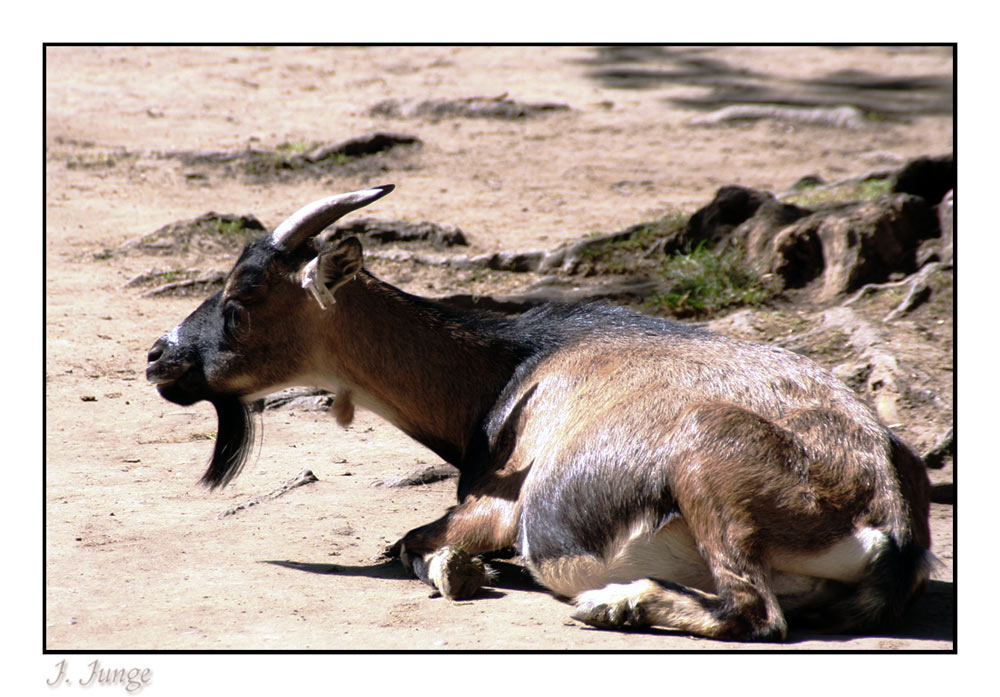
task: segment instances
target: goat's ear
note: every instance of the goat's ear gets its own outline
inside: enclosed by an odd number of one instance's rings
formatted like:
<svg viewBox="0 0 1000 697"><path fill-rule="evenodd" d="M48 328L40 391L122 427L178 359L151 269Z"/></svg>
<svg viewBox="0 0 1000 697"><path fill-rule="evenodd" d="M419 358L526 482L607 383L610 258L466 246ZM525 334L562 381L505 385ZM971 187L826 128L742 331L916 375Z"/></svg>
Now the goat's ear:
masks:
<svg viewBox="0 0 1000 697"><path fill-rule="evenodd" d="M351 279L362 268L363 262L362 245L356 237L349 237L340 241L336 246L320 253L318 257L320 276L332 292L334 288Z"/></svg>
<svg viewBox="0 0 1000 697"><path fill-rule="evenodd" d="M300 275L301 286L310 291L322 309L326 309L334 303L332 295L337 288L351 280L363 266L362 245L356 237L350 237L340 241L334 246L322 251L301 270Z"/></svg>

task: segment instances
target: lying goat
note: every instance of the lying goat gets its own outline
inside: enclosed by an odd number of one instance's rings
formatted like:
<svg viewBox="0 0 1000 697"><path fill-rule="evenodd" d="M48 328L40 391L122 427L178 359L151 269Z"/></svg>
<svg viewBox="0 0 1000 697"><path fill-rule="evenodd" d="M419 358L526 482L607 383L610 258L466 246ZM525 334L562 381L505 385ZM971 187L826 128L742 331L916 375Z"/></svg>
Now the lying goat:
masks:
<svg viewBox="0 0 1000 697"><path fill-rule="evenodd" d="M923 463L850 390L810 360L778 348L747 343L602 304L546 305L512 318L462 311L404 293L364 271L361 243L323 232L334 220L391 192L387 186L327 198L302 208L269 235L248 245L218 292L151 348L147 375L165 399L184 405L207 399L216 407L219 428L214 453L203 482L213 488L225 485L239 472L254 438L247 403L289 385L316 386L336 393L332 410L340 424L350 424L356 404L374 411L460 469L458 504L436 521L409 532L396 548L407 569L451 599L472 596L487 579L477 555L515 547L538 582L575 604L575 619L606 628L660 626L725 639L774 640L785 638L788 623L839 631L866 631L897 621L929 576L929 485Z"/></svg>

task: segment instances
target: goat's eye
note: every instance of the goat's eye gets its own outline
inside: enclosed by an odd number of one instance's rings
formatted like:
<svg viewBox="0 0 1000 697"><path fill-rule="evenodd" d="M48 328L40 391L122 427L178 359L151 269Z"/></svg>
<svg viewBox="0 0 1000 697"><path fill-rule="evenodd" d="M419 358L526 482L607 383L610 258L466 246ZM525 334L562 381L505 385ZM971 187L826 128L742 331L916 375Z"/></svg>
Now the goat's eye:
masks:
<svg viewBox="0 0 1000 697"><path fill-rule="evenodd" d="M244 329L246 324L246 310L237 303L231 301L226 303L223 309L223 329L224 333L227 338L233 338L237 336L241 329Z"/></svg>

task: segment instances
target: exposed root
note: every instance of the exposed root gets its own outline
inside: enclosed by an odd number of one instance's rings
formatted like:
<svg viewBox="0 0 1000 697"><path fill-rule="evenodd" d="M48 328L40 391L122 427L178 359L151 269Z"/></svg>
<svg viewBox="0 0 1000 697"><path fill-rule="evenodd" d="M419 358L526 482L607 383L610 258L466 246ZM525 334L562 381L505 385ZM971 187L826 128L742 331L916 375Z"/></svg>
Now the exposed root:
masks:
<svg viewBox="0 0 1000 697"><path fill-rule="evenodd" d="M889 334L883 327L866 321L846 304L832 308L822 313L822 326L778 343L790 348L806 345L807 341L818 335L834 331L843 333L851 347L868 367L866 384L867 390L880 417L890 426L898 425L901 420L896 403L905 392L904 376L894 355L885 349L891 344Z"/></svg>
<svg viewBox="0 0 1000 697"><path fill-rule="evenodd" d="M925 465L931 469L941 469L944 465L944 460L946 456L954 456L955 452L954 428L950 427L937 442L924 456Z"/></svg>
<svg viewBox="0 0 1000 697"><path fill-rule="evenodd" d="M917 272L899 281L874 284L866 284L853 295L842 303L842 306L849 306L872 294L888 290L907 288L907 293L903 300L883 318L883 322L890 322L915 309L925 302L930 297L931 293L928 283L928 279L931 275L945 267L941 262L932 262L925 265Z"/></svg>

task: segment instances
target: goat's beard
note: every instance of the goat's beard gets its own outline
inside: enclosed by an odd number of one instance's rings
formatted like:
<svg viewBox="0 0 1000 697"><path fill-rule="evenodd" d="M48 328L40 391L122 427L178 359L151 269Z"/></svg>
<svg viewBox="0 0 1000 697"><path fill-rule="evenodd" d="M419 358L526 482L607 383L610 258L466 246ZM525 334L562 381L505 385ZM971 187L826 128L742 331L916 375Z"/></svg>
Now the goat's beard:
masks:
<svg viewBox="0 0 1000 697"><path fill-rule="evenodd" d="M220 396L210 399L217 413L218 429L211 461L200 482L213 490L224 487L239 474L249 456L255 440L255 423L249 406L244 404L237 396Z"/></svg>

